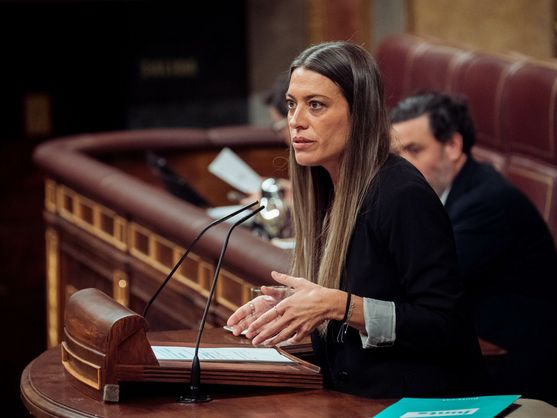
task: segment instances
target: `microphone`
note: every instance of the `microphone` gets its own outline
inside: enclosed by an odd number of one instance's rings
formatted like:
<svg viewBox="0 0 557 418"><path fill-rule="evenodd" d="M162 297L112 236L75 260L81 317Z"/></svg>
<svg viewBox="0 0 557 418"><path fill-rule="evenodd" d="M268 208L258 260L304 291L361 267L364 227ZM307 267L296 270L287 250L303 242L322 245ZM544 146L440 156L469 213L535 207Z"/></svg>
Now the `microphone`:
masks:
<svg viewBox="0 0 557 418"><path fill-rule="evenodd" d="M197 236L191 243L185 252L170 272L154 294L151 298L147 303L144 310L142 315L145 319L149 309L160 293L190 252L201 237L211 228L248 209L258 203L258 201L255 201L225 216L214 221L205 227Z"/></svg>
<svg viewBox="0 0 557 418"><path fill-rule="evenodd" d="M214 294L221 265L228 243L231 233L236 227L261 211L266 207L261 206L249 214L235 222L229 229L222 247L215 270L209 294L201 321L199 327L192 364L190 379L190 383L189 392L178 397L178 402L183 403L199 403L211 401L210 395L200 392L200 384L201 372L198 354L201 338L211 302Z"/></svg>

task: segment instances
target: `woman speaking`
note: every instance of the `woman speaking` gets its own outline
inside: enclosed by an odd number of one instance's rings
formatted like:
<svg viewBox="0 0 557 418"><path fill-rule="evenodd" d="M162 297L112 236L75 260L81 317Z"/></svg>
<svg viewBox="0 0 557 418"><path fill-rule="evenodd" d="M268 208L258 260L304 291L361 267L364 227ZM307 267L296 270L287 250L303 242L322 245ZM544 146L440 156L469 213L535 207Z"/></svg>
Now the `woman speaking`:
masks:
<svg viewBox="0 0 557 418"><path fill-rule="evenodd" d="M463 306L461 282L456 273L456 258L451 226L440 201L420 173L406 161L389 153L390 126L383 96L383 86L376 63L366 50L350 42L331 42L310 47L298 56L291 65L289 86L286 97L290 138L290 174L293 196L293 219L296 243L290 275L272 271L273 280L291 288L291 295L277 303L269 303L272 289L263 289L267 294L239 308L227 321L237 335L247 327L247 336L256 345L272 346L284 341L297 342L311 333L313 347L329 388L364 396L390 398L405 396L457 396L477 394L482 386L483 372L478 342Z"/></svg>

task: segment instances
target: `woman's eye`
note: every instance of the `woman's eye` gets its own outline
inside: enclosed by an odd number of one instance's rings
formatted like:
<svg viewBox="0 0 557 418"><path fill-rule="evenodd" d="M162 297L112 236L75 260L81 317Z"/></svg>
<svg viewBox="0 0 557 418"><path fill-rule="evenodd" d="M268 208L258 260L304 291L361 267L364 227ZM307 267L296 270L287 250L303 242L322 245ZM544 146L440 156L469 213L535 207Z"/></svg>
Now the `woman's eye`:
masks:
<svg viewBox="0 0 557 418"><path fill-rule="evenodd" d="M288 109L293 109L295 108L295 104L294 101L290 100L287 100L286 103Z"/></svg>
<svg viewBox="0 0 557 418"><path fill-rule="evenodd" d="M309 103L309 107L313 110L319 110L323 108L323 104L320 102L316 101L312 101Z"/></svg>

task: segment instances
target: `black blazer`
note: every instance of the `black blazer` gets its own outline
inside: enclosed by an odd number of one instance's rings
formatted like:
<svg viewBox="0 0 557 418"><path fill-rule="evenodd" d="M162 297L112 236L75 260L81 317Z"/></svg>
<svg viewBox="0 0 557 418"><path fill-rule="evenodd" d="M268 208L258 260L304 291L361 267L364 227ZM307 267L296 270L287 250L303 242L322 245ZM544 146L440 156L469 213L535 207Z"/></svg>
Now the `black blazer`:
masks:
<svg viewBox="0 0 557 418"><path fill-rule="evenodd" d="M515 392L531 397L556 400L555 382L557 371L557 305L554 298L557 293L557 258L552 237L544 221L534 206L524 195L508 182L492 167L469 158L455 179L445 205L454 230L460 271L471 299L471 303L479 336L499 345L509 351L509 356L500 362L499 370L494 370L494 380L499 392Z"/></svg>
<svg viewBox="0 0 557 418"><path fill-rule="evenodd" d="M326 340L314 333L312 337L315 351L323 369L326 384L335 389L369 397L397 398L403 396L455 396L471 394L481 387L482 370L481 355L473 328L463 309L462 298L463 286L456 272L456 257L453 237L449 220L440 201L423 177L413 166L401 158L390 156L371 186L359 215L348 253L341 287L359 296L395 302L396 316L396 340L393 346L363 349L357 330L350 328L343 343L337 341L339 322L330 321Z"/></svg>

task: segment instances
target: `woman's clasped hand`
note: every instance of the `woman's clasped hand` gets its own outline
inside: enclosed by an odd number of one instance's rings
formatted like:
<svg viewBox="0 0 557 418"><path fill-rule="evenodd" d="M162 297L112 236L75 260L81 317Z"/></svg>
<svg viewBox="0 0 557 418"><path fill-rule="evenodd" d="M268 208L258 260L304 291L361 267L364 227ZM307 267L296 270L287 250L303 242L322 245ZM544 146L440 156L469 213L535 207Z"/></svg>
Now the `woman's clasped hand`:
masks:
<svg viewBox="0 0 557 418"><path fill-rule="evenodd" d="M227 321L227 325L232 328L234 335L238 335L247 329L246 337L252 340L253 345L273 346L285 342L289 344L297 343L306 337L320 324L325 320L330 319L333 313L331 308L332 304L326 302L335 296L334 290L322 287L305 279L273 271L271 275L275 281L290 288L290 295L282 300L273 297L273 286L262 286L261 290L264 295L258 297L247 303L234 312Z"/></svg>

